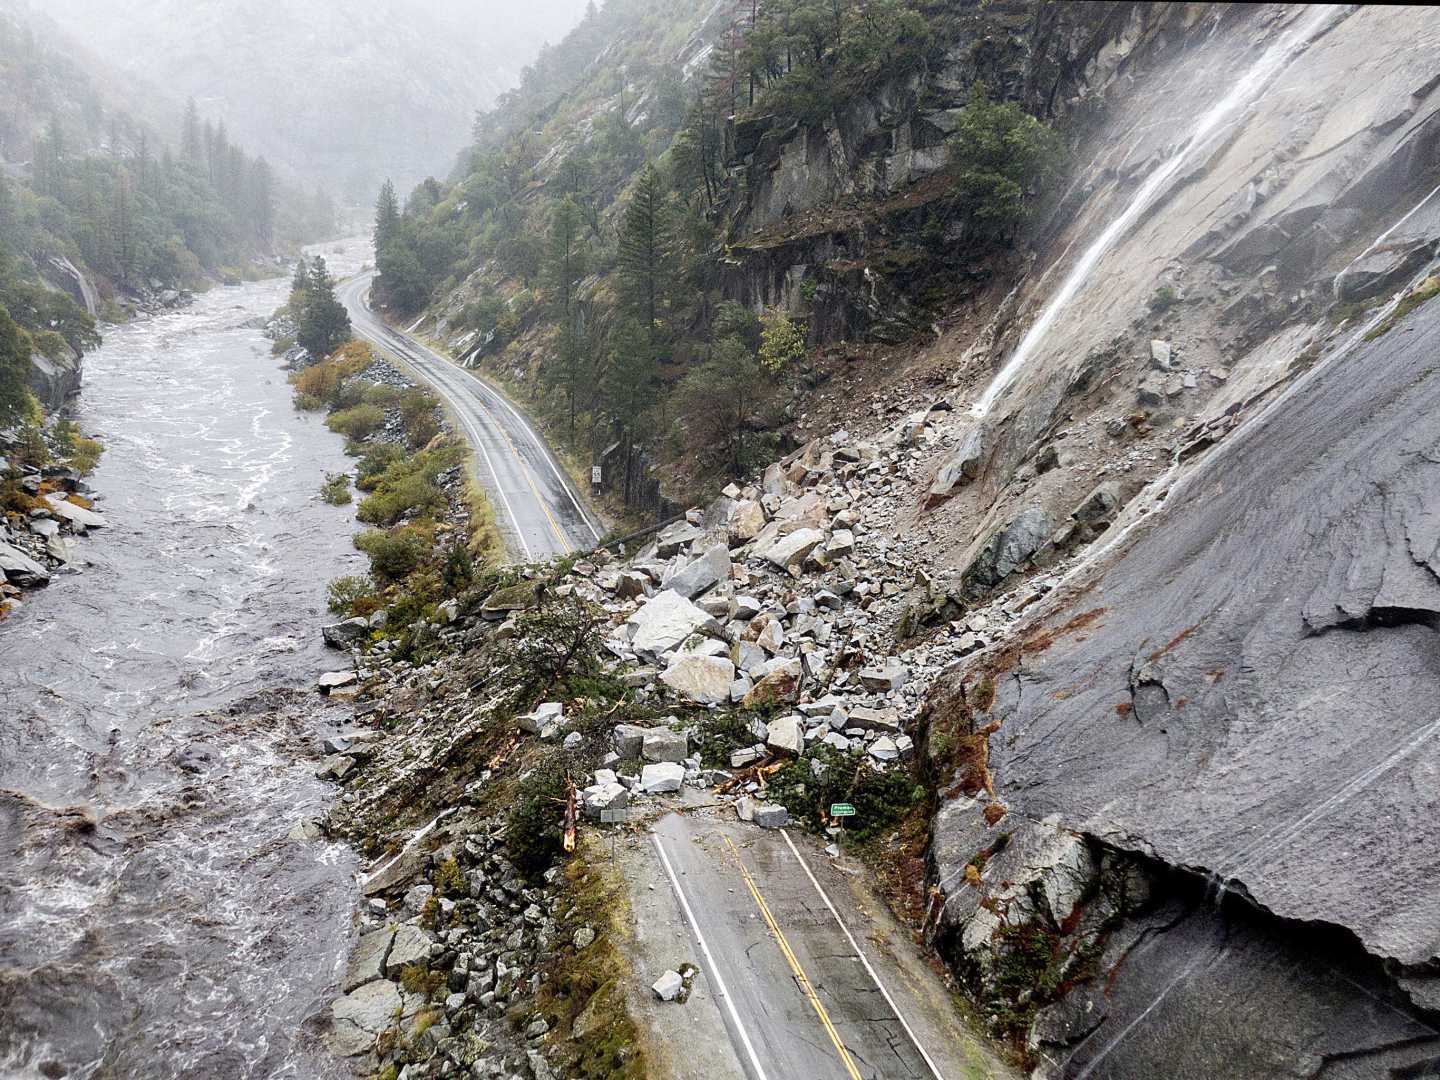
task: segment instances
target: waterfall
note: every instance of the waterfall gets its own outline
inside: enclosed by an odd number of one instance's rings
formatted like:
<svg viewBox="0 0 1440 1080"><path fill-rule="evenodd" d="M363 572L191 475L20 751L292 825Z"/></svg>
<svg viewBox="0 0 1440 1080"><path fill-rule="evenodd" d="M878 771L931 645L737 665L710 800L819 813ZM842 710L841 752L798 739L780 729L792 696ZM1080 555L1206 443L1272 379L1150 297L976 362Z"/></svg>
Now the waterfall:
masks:
<svg viewBox="0 0 1440 1080"><path fill-rule="evenodd" d="M1194 154L1195 150L1236 110L1253 100L1315 34L1347 11L1339 6L1318 5L1278 39L1220 101L1201 117L1181 149L1149 176L1122 211L1084 253L971 411L978 418L987 416L1002 393L1014 381L1062 311L1066 308L1105 254L1133 224Z"/></svg>
<svg viewBox="0 0 1440 1080"><path fill-rule="evenodd" d="M51 257L51 264L74 279L80 291L86 311L92 318L97 316L99 311L98 303L95 291L92 285L82 272L66 257L62 256Z"/></svg>

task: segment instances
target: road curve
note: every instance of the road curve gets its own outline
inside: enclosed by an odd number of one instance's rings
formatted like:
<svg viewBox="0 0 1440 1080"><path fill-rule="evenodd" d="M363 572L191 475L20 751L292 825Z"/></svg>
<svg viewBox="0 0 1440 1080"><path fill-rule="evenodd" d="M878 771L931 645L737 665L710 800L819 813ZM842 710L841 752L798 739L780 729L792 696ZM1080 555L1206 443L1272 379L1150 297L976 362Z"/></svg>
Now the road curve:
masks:
<svg viewBox="0 0 1440 1080"><path fill-rule="evenodd" d="M539 561L595 546L603 534L535 427L497 390L409 336L387 325L368 308L367 297L374 274L367 271L339 285L336 295L346 307L355 333L423 379L444 401L457 426L475 449L474 461L477 477L488 493L509 552L516 561Z"/></svg>

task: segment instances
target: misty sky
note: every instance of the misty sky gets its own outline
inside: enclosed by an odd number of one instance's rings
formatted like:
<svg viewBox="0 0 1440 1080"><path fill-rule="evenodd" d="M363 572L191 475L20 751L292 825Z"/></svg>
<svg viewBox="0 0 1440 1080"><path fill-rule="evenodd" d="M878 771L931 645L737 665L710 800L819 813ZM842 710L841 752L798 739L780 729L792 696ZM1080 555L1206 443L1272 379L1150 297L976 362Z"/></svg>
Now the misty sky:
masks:
<svg viewBox="0 0 1440 1080"><path fill-rule="evenodd" d="M585 0L269 0L12 0L13 5L52 18L109 67L169 101L167 110L137 109L144 115L167 114L193 95L206 118L225 122L231 136L285 168L357 201L366 201L382 178L392 176L403 189L429 174L444 175L466 142L474 112L511 86L544 42L558 40L584 14Z"/></svg>

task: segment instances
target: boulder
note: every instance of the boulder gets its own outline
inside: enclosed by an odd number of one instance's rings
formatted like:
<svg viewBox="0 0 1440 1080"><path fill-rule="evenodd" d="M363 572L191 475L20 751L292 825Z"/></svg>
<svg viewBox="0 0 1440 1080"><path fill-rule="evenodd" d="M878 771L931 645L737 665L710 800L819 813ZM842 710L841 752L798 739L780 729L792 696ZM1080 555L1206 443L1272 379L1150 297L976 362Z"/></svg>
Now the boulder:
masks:
<svg viewBox="0 0 1440 1080"><path fill-rule="evenodd" d="M682 732L677 732L667 728L651 728L646 730L642 740L641 755L644 760L651 762L665 762L674 763L683 762L689 752L688 745L688 737Z"/></svg>
<svg viewBox="0 0 1440 1080"><path fill-rule="evenodd" d="M559 702L547 702L539 704L531 713L517 717L517 724L521 731L536 735L543 739L547 739L557 735L564 725L563 704Z"/></svg>
<svg viewBox="0 0 1440 1080"><path fill-rule="evenodd" d="M667 589L658 593L632 614L627 622L631 644L638 652L661 653L674 649L692 634L703 628L718 628L712 617L675 591Z"/></svg>
<svg viewBox="0 0 1440 1080"><path fill-rule="evenodd" d="M1150 364L1155 370L1168 373L1172 370L1172 348L1170 342L1156 339L1150 341Z"/></svg>
<svg viewBox="0 0 1440 1080"><path fill-rule="evenodd" d="M541 586L533 582L525 581L496 590L485 600L480 609L482 617L491 620L499 620L505 618L514 612L531 608L538 603Z"/></svg>
<svg viewBox="0 0 1440 1080"><path fill-rule="evenodd" d="M742 705L746 708L754 708L762 705L794 700L798 692L801 666L799 660L786 660L778 667L763 676L742 699Z"/></svg>
<svg viewBox="0 0 1440 1080"><path fill-rule="evenodd" d="M890 691L898 689L904 684L906 677L905 668L898 658L888 657L881 661L862 668L859 674L860 683L869 690Z"/></svg>
<svg viewBox="0 0 1440 1080"><path fill-rule="evenodd" d="M992 533L972 560L964 573L963 587L967 597L976 598L998 585L1039 551L1053 531L1053 525L1045 511L1036 505L1024 510L1013 520Z"/></svg>
<svg viewBox="0 0 1440 1080"><path fill-rule="evenodd" d="M322 636L326 645L336 649L345 650L365 639L371 630L366 618L351 618L335 624L322 627Z"/></svg>
<svg viewBox="0 0 1440 1080"><path fill-rule="evenodd" d="M51 576L47 569L19 549L4 543L0 543L0 576L7 580L21 586L33 586L47 584Z"/></svg>
<svg viewBox="0 0 1440 1080"><path fill-rule="evenodd" d="M1120 484L1114 480L1102 482L1092 489L1071 514L1076 521L1089 526L1098 526L1107 524L1113 520L1122 501Z"/></svg>
<svg viewBox="0 0 1440 1080"><path fill-rule="evenodd" d="M106 527L107 522L103 515L72 503L61 495L52 493L45 497L51 512L60 517L86 529Z"/></svg>
<svg viewBox="0 0 1440 1080"><path fill-rule="evenodd" d="M616 781L610 781L586 788L582 794L582 803L584 814L593 819L598 819L602 811L621 809L628 807L629 790Z"/></svg>
<svg viewBox="0 0 1440 1080"><path fill-rule="evenodd" d="M641 790L648 794L655 794L679 791L685 778L685 766L672 762L661 762L647 765L642 769L640 784Z"/></svg>
<svg viewBox="0 0 1440 1080"><path fill-rule="evenodd" d="M327 695L336 690L356 684L359 676L353 670L324 672L317 680L317 686L321 693Z"/></svg>
<svg viewBox="0 0 1440 1080"><path fill-rule="evenodd" d="M742 545L754 539L764 527L766 522L763 508L757 500L742 500L736 504L732 511L728 525L728 540L732 547Z"/></svg>
<svg viewBox="0 0 1440 1080"><path fill-rule="evenodd" d="M424 962L429 959L433 939L423 930L416 926L406 923L397 927L387 956L384 962L386 976L396 976L407 965Z"/></svg>
<svg viewBox="0 0 1440 1080"><path fill-rule="evenodd" d="M381 979L384 974L384 963L395 935L395 927L386 927L361 936L350 956L341 989L348 993L367 983Z"/></svg>
<svg viewBox="0 0 1440 1080"><path fill-rule="evenodd" d="M790 823L788 811L783 805L770 803L757 804L753 809L752 816L753 823L762 828L782 828Z"/></svg>
<svg viewBox="0 0 1440 1080"><path fill-rule="evenodd" d="M720 656L682 655L676 657L659 679L685 698L703 704L720 704L729 700L731 687L735 676L735 669L730 660Z"/></svg>
<svg viewBox="0 0 1440 1080"><path fill-rule="evenodd" d="M955 449L942 465L928 492L929 500L933 502L948 498L956 489L969 483L978 477L983 463L987 439L984 425L978 423L965 432Z"/></svg>
<svg viewBox="0 0 1440 1080"><path fill-rule="evenodd" d="M403 999L399 988L393 981L377 980L363 985L332 1003L331 1010L334 1022L332 1032L326 1041L331 1050L341 1056L355 1056L369 1050L377 1036L392 1026L403 1010Z"/></svg>
<svg viewBox="0 0 1440 1080"><path fill-rule="evenodd" d="M652 986L652 991L659 1000L667 1002L674 1001L679 997L683 990L683 978L677 971L667 970Z"/></svg>
<svg viewBox="0 0 1440 1080"><path fill-rule="evenodd" d="M663 582L665 588L672 590L687 599L695 598L730 576L731 562L727 548L722 545L708 549L703 555L687 564Z"/></svg>
<svg viewBox="0 0 1440 1080"><path fill-rule="evenodd" d="M871 708L862 706L850 709L847 719L848 725L872 731L897 732L900 728L900 715L897 709L889 708Z"/></svg>
<svg viewBox="0 0 1440 1080"><path fill-rule="evenodd" d="M813 550L825 541L825 535L821 530L813 528L801 528L778 539L766 552L766 558L774 565L783 570L796 570Z"/></svg>
<svg viewBox="0 0 1440 1080"><path fill-rule="evenodd" d="M614 744L616 753L622 758L634 758L640 756L645 736L650 729L639 725L627 724L619 724L614 729Z"/></svg>
<svg viewBox="0 0 1440 1080"><path fill-rule="evenodd" d="M774 719L768 723L766 733L766 745L772 750L798 755L804 750L804 733L800 719L795 716L786 716Z"/></svg>

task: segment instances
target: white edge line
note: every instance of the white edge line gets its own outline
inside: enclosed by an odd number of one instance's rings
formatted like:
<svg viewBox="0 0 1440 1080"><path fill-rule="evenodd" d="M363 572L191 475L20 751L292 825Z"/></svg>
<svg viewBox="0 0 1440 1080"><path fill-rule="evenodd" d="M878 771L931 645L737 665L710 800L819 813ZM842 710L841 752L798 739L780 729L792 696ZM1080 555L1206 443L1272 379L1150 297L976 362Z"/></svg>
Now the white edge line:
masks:
<svg viewBox="0 0 1440 1080"><path fill-rule="evenodd" d="M533 555L524 537L520 523L504 491L493 462L478 433L460 409L456 408L456 412L463 426L470 430L474 445L481 453L491 474L495 491L499 495L513 526L515 535L524 553L526 562L534 561ZM361 285L356 298L361 308L369 314L370 310L365 298L366 289ZM384 342L381 338L371 336L371 341L382 348L394 351L394 347Z"/></svg>
<svg viewBox="0 0 1440 1080"><path fill-rule="evenodd" d="M651 832L651 839L659 855L672 887L708 965L706 973L707 979L713 978L718 995L724 1002L735 1029L739 1036L758 1080L768 1080L754 1047L734 1005L733 1000L725 985L718 966L700 929L699 924L682 889L657 833Z"/></svg>
<svg viewBox="0 0 1440 1080"><path fill-rule="evenodd" d="M874 968L829 898L789 836L787 830L780 829L781 834L812 884L861 961L870 977L892 1010L936 1080L945 1080L938 1068L899 1009L895 1001L880 979Z"/></svg>

